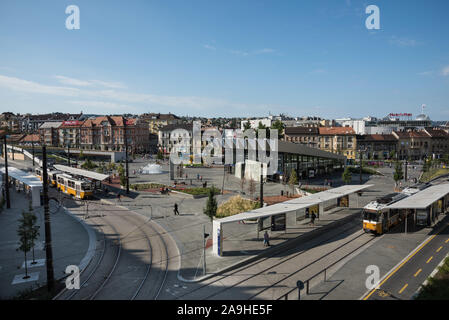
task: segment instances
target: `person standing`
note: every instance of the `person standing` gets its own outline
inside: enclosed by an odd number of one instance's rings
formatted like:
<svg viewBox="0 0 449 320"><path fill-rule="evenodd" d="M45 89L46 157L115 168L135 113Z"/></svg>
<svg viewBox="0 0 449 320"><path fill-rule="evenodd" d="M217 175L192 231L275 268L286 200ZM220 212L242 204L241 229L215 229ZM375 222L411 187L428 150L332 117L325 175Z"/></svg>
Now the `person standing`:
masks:
<svg viewBox="0 0 449 320"><path fill-rule="evenodd" d="M311 224L314 225L314 222L316 218L316 214L313 212L311 216Z"/></svg>
<svg viewBox="0 0 449 320"><path fill-rule="evenodd" d="M264 247L269 246L270 246L269 241L269 236L267 231L265 231L264 236Z"/></svg>

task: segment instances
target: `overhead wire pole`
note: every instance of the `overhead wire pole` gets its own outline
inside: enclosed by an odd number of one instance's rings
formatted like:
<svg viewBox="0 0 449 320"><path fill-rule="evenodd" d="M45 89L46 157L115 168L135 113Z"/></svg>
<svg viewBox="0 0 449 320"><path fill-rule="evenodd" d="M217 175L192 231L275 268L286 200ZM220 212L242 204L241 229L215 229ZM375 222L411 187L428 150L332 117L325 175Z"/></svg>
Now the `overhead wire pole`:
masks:
<svg viewBox="0 0 449 320"><path fill-rule="evenodd" d="M125 171L126 177L126 194L129 194L129 174L128 157L128 148L127 133L127 129L126 131L127 125L127 121L125 117L123 117L124 130L125 148L125 167L126 173Z"/></svg>
<svg viewBox="0 0 449 320"><path fill-rule="evenodd" d="M67 148L68 152L67 151L68 154L68 166L70 166L70 141L68 144L68 150Z"/></svg>
<svg viewBox="0 0 449 320"><path fill-rule="evenodd" d="M359 154L360 162L359 167L360 165L360 184L364 183L363 182L362 175L362 160L363 162L362 156L362 152L364 151L360 150Z"/></svg>
<svg viewBox="0 0 449 320"><path fill-rule="evenodd" d="M44 210L45 232L45 242L46 260L47 282L47 288L49 292L53 292L54 284L53 255L52 256L51 229L49 209L48 188L47 156L46 153L46 148L45 144L42 148L42 160L43 182L43 192Z"/></svg>
<svg viewBox="0 0 449 320"><path fill-rule="evenodd" d="M4 140L4 148L5 166L5 183L4 181L5 187L6 205L7 209L11 208L10 207L10 201L9 186L8 167L8 153L7 148L6 133L3 138Z"/></svg>
<svg viewBox="0 0 449 320"><path fill-rule="evenodd" d="M33 156L32 160L33 164L33 169L35 165L35 158L34 160L35 155L34 142L33 140L32 143L32 156Z"/></svg>
<svg viewBox="0 0 449 320"><path fill-rule="evenodd" d="M261 165L260 182L260 206L262 209L263 205L263 164L261 161Z"/></svg>

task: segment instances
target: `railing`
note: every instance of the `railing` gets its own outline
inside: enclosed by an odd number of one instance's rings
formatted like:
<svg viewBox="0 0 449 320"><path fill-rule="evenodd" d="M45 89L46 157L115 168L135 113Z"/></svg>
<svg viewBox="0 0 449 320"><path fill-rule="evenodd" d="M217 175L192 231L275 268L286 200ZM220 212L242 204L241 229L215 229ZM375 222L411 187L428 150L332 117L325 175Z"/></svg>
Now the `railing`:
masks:
<svg viewBox="0 0 449 320"><path fill-rule="evenodd" d="M324 273L324 283L327 279L327 270L334 266L350 255L352 254L366 244L365 242L362 246L358 247L342 257L328 266L324 269L315 274L306 280L304 281L305 285L306 293L309 294L310 292L310 281L312 280L321 274ZM291 293L298 290L298 288L293 288L285 294L283 295L279 298L276 300L289 300L288 298ZM372 239L368 241L369 243Z"/></svg>

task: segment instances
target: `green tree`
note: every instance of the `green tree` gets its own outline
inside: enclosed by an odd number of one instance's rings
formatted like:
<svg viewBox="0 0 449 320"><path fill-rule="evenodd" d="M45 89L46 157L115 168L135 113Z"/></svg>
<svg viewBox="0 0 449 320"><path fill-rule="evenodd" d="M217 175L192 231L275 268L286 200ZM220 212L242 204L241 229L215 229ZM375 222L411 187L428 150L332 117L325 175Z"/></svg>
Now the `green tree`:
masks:
<svg viewBox="0 0 449 320"><path fill-rule="evenodd" d="M390 151L389 155L389 159L394 159L396 157L396 153L393 149L392 151Z"/></svg>
<svg viewBox="0 0 449 320"><path fill-rule="evenodd" d="M402 179L403 179L403 174L402 163L398 161L396 161L395 166L395 173L394 171L393 179L395 180L396 184Z"/></svg>
<svg viewBox="0 0 449 320"><path fill-rule="evenodd" d="M342 179L345 184L349 184L352 180L352 174L348 166L346 166L344 171L342 175Z"/></svg>
<svg viewBox="0 0 449 320"><path fill-rule="evenodd" d="M79 159L82 160L84 159L84 154L82 150L81 150L79 154Z"/></svg>
<svg viewBox="0 0 449 320"><path fill-rule="evenodd" d="M256 190L256 184L254 180L254 179L251 178L249 181L248 186L248 191L252 199L253 197L254 199L254 194Z"/></svg>
<svg viewBox="0 0 449 320"><path fill-rule="evenodd" d="M243 129L244 131L250 129L251 129L251 125L249 119L248 121L244 123Z"/></svg>
<svg viewBox="0 0 449 320"><path fill-rule="evenodd" d="M285 125L282 121L278 120L277 120L272 124L271 129L277 129L278 131L278 138L281 139L284 137L284 133Z"/></svg>
<svg viewBox="0 0 449 320"><path fill-rule="evenodd" d="M292 195L294 192L294 188L297 183L298 185L298 181L297 174L295 169L292 169L290 175L288 182L289 185L292 191Z"/></svg>
<svg viewBox="0 0 449 320"><path fill-rule="evenodd" d="M19 246L18 250L24 252L25 260L25 275L24 279L29 278L28 274L27 259L27 253L33 248L33 263L35 263L34 254L34 248L35 242L39 234L39 226L36 226L37 217L31 212L27 212L23 211L22 216L19 220L19 226L17 230L17 233L19 237L19 242L20 246Z"/></svg>
<svg viewBox="0 0 449 320"><path fill-rule="evenodd" d="M260 121L259 120L258 127L257 129L259 130L260 128L262 130L267 129L266 125L265 125Z"/></svg>
<svg viewBox="0 0 449 320"><path fill-rule="evenodd" d="M120 183L121 186L125 186L126 184L126 180L125 169L123 165L123 164L120 163L117 169L119 175Z"/></svg>
<svg viewBox="0 0 449 320"><path fill-rule="evenodd" d="M215 194L213 188L210 188L208 194L208 199L206 205L206 206L203 211L210 219L211 221L212 222L215 215L216 215L217 209L217 202L215 198Z"/></svg>

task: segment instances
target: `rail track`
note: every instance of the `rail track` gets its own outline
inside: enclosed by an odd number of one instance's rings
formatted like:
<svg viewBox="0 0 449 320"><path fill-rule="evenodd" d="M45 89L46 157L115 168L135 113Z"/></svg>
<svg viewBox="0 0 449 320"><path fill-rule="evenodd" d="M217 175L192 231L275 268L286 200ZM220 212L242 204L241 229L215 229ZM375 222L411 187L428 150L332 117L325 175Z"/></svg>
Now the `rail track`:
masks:
<svg viewBox="0 0 449 320"><path fill-rule="evenodd" d="M121 207L115 207L111 210L105 210L104 206L91 202L89 218L85 221L96 229L98 234L102 235L102 247L94 259L81 274L81 282L80 289L75 291L65 289L58 295L56 299L74 299L78 300L111 299L125 300L144 299L157 299L164 286L168 271L168 249L162 235L151 224L151 220L143 221L137 214L125 209L118 210ZM84 208L79 206L77 209L71 209L74 213L83 212ZM91 214L99 211L103 214Z"/></svg>

